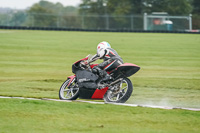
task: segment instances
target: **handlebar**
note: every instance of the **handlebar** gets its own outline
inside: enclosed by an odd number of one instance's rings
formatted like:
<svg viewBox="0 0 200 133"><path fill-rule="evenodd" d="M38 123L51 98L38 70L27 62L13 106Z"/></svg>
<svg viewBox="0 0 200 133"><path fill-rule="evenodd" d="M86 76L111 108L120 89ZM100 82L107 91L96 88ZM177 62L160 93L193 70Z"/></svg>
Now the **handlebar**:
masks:
<svg viewBox="0 0 200 133"><path fill-rule="evenodd" d="M86 69L87 70L92 71L92 70L89 63L88 64L88 60L84 60L80 62L80 66L82 69Z"/></svg>

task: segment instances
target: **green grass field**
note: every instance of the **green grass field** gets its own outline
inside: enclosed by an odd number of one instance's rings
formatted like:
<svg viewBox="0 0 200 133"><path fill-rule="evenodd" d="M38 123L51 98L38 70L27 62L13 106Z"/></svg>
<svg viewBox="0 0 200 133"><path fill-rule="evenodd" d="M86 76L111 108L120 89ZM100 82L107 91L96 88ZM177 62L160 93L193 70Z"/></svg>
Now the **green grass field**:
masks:
<svg viewBox="0 0 200 133"><path fill-rule="evenodd" d="M95 54L97 44L102 41L106 41L110 42L111 46L118 51L124 61L136 64L142 67L140 71L130 78L134 86L133 94L127 103L188 107L200 108L200 35L190 34L185 34L127 33L85 32L49 31L34 31L12 30L0 30L0 96L17 96L41 98L58 98L58 92L61 85L68 76L72 75L71 68L71 64L89 54ZM111 105L92 105L84 103L64 103L41 101L34 101L7 99L0 99L0 132L65 132L63 131L74 132L130 132L200 132L199 126L200 122L199 112L186 111L180 110L163 110L157 109L122 107Z"/></svg>
<svg viewBox="0 0 200 133"><path fill-rule="evenodd" d="M58 132L65 133L86 133L90 132L99 133L152 133L198 133L200 130L199 124L200 122L200 113L194 111L176 110L172 110L154 109L138 107L137 108L120 106L112 105L97 105L86 103L73 103L46 101L38 101L11 99L0 99L1 104L0 105L1 109L0 110L0 132L3 133L45 133L54 133Z"/></svg>

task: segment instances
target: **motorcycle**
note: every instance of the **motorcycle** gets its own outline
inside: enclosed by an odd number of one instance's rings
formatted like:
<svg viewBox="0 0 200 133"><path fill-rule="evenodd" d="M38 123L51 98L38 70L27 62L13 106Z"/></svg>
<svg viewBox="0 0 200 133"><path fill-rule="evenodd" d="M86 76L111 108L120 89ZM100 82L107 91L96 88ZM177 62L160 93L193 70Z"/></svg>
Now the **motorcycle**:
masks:
<svg viewBox="0 0 200 133"><path fill-rule="evenodd" d="M124 103L129 99L131 95L133 90L133 86L131 82L128 78L134 74L138 71L139 71L140 67L134 64L129 63L125 63L120 65L116 68L114 70L108 71L107 72L112 78L112 80L104 81L99 75L92 72L93 67L99 65L97 64L91 64L91 59L92 55L88 55L88 56L76 62L72 65L72 72L76 75L69 76L65 82L61 85L59 92L59 98L62 100L76 100L77 98L84 99L100 99L106 101L104 102Z"/></svg>

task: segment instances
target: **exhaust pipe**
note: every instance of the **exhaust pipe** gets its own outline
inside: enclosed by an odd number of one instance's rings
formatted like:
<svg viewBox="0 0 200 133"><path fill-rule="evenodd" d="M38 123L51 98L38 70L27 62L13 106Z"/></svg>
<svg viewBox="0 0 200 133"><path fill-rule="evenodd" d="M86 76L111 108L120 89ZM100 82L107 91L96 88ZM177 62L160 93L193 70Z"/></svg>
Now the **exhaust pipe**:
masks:
<svg viewBox="0 0 200 133"><path fill-rule="evenodd" d="M117 83L121 82L123 79L124 78L119 78L121 79L118 79L108 85L108 87L112 86Z"/></svg>

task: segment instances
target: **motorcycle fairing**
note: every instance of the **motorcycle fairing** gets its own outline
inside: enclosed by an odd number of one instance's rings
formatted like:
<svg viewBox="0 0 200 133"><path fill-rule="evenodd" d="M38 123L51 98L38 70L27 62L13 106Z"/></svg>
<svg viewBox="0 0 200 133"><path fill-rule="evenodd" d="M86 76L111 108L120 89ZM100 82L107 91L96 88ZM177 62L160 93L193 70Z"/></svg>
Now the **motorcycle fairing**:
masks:
<svg viewBox="0 0 200 133"><path fill-rule="evenodd" d="M129 77L134 74L138 71L139 71L140 67L134 64L129 63L125 63L123 64L118 66L115 70L116 71L113 71L115 77L118 77L119 75L123 77Z"/></svg>
<svg viewBox="0 0 200 133"><path fill-rule="evenodd" d="M96 81L98 78L98 76L97 76L93 73L89 71L85 70L80 70L76 72L77 81L80 89L83 87L90 89L96 89L97 87Z"/></svg>
<svg viewBox="0 0 200 133"><path fill-rule="evenodd" d="M100 89L96 89L96 90L92 96L91 98L94 99L103 99L104 96L108 89L108 87L105 87L105 88L98 90Z"/></svg>
<svg viewBox="0 0 200 133"><path fill-rule="evenodd" d="M102 89L95 89L81 88L79 91L79 98L86 99L103 99L104 96L108 89L108 87L106 87Z"/></svg>
<svg viewBox="0 0 200 133"><path fill-rule="evenodd" d="M76 64L84 60L88 60L88 57L84 58L75 62L74 64Z"/></svg>
<svg viewBox="0 0 200 133"><path fill-rule="evenodd" d="M93 68L93 67L99 65L97 64L91 64L90 67Z"/></svg>
<svg viewBox="0 0 200 133"><path fill-rule="evenodd" d="M72 66L72 71L75 75L77 71L80 70L79 67L78 67L81 61L88 60L88 57L87 57L85 58L84 58L80 60L75 62Z"/></svg>
<svg viewBox="0 0 200 133"><path fill-rule="evenodd" d="M91 98L96 90L97 89L90 89L83 87L81 88L79 88L79 98L84 99L91 99Z"/></svg>

